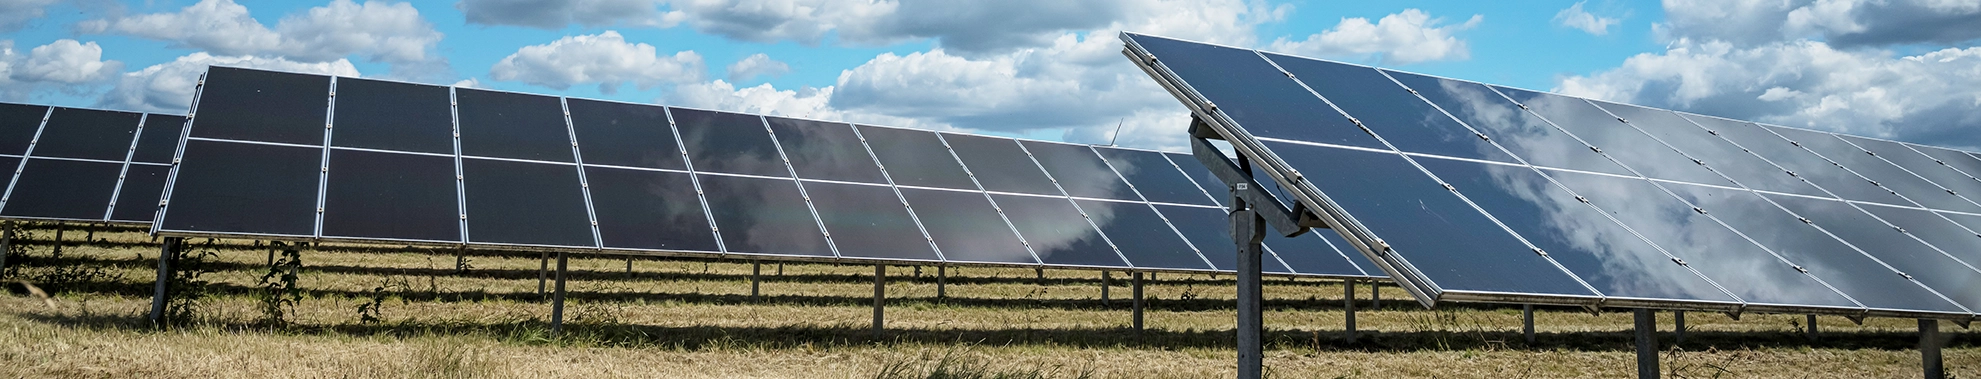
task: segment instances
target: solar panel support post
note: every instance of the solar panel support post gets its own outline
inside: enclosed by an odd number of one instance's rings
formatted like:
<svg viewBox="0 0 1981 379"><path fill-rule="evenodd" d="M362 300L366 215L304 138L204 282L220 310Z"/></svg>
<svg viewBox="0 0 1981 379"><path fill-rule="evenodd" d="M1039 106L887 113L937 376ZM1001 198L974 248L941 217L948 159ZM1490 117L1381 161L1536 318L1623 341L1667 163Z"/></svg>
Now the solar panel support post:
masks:
<svg viewBox="0 0 1981 379"><path fill-rule="evenodd" d="M1234 202L1234 208L1241 209L1231 213L1232 234L1237 244L1237 312L1238 378L1260 378L1262 374L1262 262L1262 245L1265 223L1255 210L1248 208L1241 200ZM1243 184L1234 188L1240 191L1247 189Z"/></svg>
<svg viewBox="0 0 1981 379"><path fill-rule="evenodd" d="M0 223L0 273L4 273L6 267L7 259L11 252L12 243L14 238L14 223L11 221Z"/></svg>
<svg viewBox="0 0 1981 379"><path fill-rule="evenodd" d="M62 253L64 225L61 223L55 223L54 247L51 256L59 259Z"/></svg>
<svg viewBox="0 0 1981 379"><path fill-rule="evenodd" d="M1817 340L1819 331L1818 331L1816 315L1810 314L1806 316L1806 339L1813 342Z"/></svg>
<svg viewBox="0 0 1981 379"><path fill-rule="evenodd" d="M1103 270L1099 273L1101 274L1100 283L1100 295L1101 301L1104 307L1110 305L1109 289L1110 285L1110 277L1108 271Z"/></svg>
<svg viewBox="0 0 1981 379"><path fill-rule="evenodd" d="M1923 377L1929 379L1940 379L1945 378L1942 362L1941 346L1944 342L1939 332L1937 319L1918 319L1920 339L1920 350L1922 362Z"/></svg>
<svg viewBox="0 0 1981 379"><path fill-rule="evenodd" d="M456 261L455 274L458 275L465 274L468 269L468 264L466 256L467 247L464 245L456 250Z"/></svg>
<svg viewBox="0 0 1981 379"><path fill-rule="evenodd" d="M1675 343L1683 344L1685 338L1685 333L1686 329L1685 324L1685 312L1681 310L1673 312L1674 325Z"/></svg>
<svg viewBox="0 0 1981 379"><path fill-rule="evenodd" d="M1380 282L1369 281L1372 301L1371 309L1380 309Z"/></svg>
<svg viewBox="0 0 1981 379"><path fill-rule="evenodd" d="M1143 273L1139 272L1135 272L1132 276L1132 322L1134 330L1139 333L1144 329L1144 312L1145 304L1143 296Z"/></svg>
<svg viewBox="0 0 1981 379"><path fill-rule="evenodd" d="M760 278L761 266L760 262L752 261L751 282L751 290L750 299L757 302L760 298Z"/></svg>
<svg viewBox="0 0 1981 379"><path fill-rule="evenodd" d="M1523 335L1526 343L1532 345L1536 343L1536 339L1534 321L1533 304L1523 304L1522 308L1523 322Z"/></svg>
<svg viewBox="0 0 1981 379"><path fill-rule="evenodd" d="M1638 374L1638 378L1654 379L1659 377L1658 347L1655 338L1655 314L1653 310L1641 308L1635 310L1635 337Z"/></svg>
<svg viewBox="0 0 1981 379"><path fill-rule="evenodd" d="M946 299L946 266L938 266L937 271L937 289L936 298L939 300Z"/></svg>
<svg viewBox="0 0 1981 379"><path fill-rule="evenodd" d="M558 252L555 276L554 292L552 298L552 312L551 331L552 335L559 335L561 332L561 326L563 322L565 292L566 276L566 272L568 260L567 254L563 252Z"/></svg>
<svg viewBox="0 0 1981 379"><path fill-rule="evenodd" d="M163 243L160 252L151 310L149 319L153 326L163 328L167 323L166 315L171 293L170 283L175 275L174 271L183 243L183 239L179 237L167 237Z"/></svg>
<svg viewBox="0 0 1981 379"><path fill-rule="evenodd" d="M540 252L540 263L538 279L539 279L537 290L539 297L543 296L545 293L549 258L549 252Z"/></svg>
<svg viewBox="0 0 1981 379"><path fill-rule="evenodd" d="M885 283L885 274L886 270L884 265L875 265L872 331L874 338L878 339L882 336L884 321Z"/></svg>
<svg viewBox="0 0 1981 379"><path fill-rule="evenodd" d="M1343 281L1344 293L1344 298L1343 302L1345 322L1344 336L1346 340L1352 343L1357 339L1357 334L1355 318L1356 309L1355 298L1355 281L1351 279L1347 279Z"/></svg>

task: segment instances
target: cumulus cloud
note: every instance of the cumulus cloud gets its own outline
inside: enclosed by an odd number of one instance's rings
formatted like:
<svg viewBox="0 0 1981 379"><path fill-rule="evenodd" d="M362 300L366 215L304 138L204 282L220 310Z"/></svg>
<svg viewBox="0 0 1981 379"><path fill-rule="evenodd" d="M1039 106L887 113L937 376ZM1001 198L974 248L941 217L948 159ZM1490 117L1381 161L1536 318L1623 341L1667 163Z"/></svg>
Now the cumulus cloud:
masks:
<svg viewBox="0 0 1981 379"><path fill-rule="evenodd" d="M1606 35L1611 27L1621 23L1619 18L1597 16L1584 10L1585 0L1558 12L1551 21L1556 24L1580 30L1593 35Z"/></svg>
<svg viewBox="0 0 1981 379"><path fill-rule="evenodd" d="M9 32L21 30L30 21L45 16L47 6L53 4L56 0L0 0L0 32Z"/></svg>
<svg viewBox="0 0 1981 379"><path fill-rule="evenodd" d="M191 104L196 82L210 65L217 65L353 77L361 75L351 62L345 59L323 62L300 62L279 58L265 58L249 56L215 56L202 51L177 58L173 61L147 67L138 71L125 73L116 79L115 85L98 100L97 106L112 109L125 109L151 112L184 113Z"/></svg>
<svg viewBox="0 0 1981 379"><path fill-rule="evenodd" d="M643 90L662 84L702 82L705 70L703 58L693 51L683 51L667 56L660 56L653 45L627 42L624 37L613 30L594 35L567 36L547 44L526 46L496 63L491 69L490 75L494 80L515 81L563 90L578 84L598 84L601 92L614 94L620 85L631 83Z"/></svg>
<svg viewBox="0 0 1981 379"><path fill-rule="evenodd" d="M1282 37L1271 43L1271 50L1297 55L1362 59L1370 59L1384 63L1399 64L1444 60L1461 60L1469 58L1469 50L1465 41L1455 36L1459 32L1468 30L1483 22L1483 15L1474 15L1463 23L1445 24L1444 19L1431 17L1428 13L1417 9L1407 9L1399 13L1388 15L1371 24L1366 18L1346 18L1333 28L1297 41Z"/></svg>
<svg viewBox="0 0 1981 379"><path fill-rule="evenodd" d="M1675 37L1725 41L1740 46L1761 45L1783 40L1808 39L1823 41L1839 47L1875 46L1920 43L1949 44L1970 41L1981 37L1981 2L1965 0L1667 0L1664 5L1667 21L1658 25L1658 29Z"/></svg>
<svg viewBox="0 0 1981 379"><path fill-rule="evenodd" d="M38 89L47 88L74 94L80 94L114 76L122 69L123 63L112 60L102 60L102 48L94 42L83 43L70 39L61 39L46 45L31 48L24 52L15 49L12 40L0 40L0 99L15 101L25 101L27 97Z"/></svg>
<svg viewBox="0 0 1981 379"><path fill-rule="evenodd" d="M790 67L786 63L769 58L767 54L759 53L745 58L733 64L729 65L726 69L730 81L744 81L760 76L777 76L790 72Z"/></svg>
<svg viewBox="0 0 1981 379"><path fill-rule="evenodd" d="M568 25L601 26L615 25L636 26L657 26L660 21L661 0L463 0L456 3L455 7L465 15L467 22L472 24L521 26L545 29L560 29Z"/></svg>
<svg viewBox="0 0 1981 379"><path fill-rule="evenodd" d="M445 62L432 51L443 36L409 4L370 1L360 4L347 0L335 0L327 5L283 17L272 30L251 17L246 7L229 0L204 0L173 13L161 13L91 20L78 23L77 28L80 32L119 34L171 42L174 46L198 49L222 56L269 56L297 62L333 62L354 55L393 65L395 71L406 71L404 75L422 74Z"/></svg>

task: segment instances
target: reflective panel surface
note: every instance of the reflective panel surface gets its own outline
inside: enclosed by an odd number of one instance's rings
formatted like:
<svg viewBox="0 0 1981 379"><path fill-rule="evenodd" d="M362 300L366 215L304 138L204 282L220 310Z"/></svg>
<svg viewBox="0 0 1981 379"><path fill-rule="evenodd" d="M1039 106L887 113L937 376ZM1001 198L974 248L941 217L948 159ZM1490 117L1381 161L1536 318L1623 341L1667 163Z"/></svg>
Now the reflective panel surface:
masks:
<svg viewBox="0 0 1981 379"><path fill-rule="evenodd" d="M682 155L667 117L666 109L659 106L576 99L566 99L567 105L571 111L572 126L585 163L634 167L685 170Z"/></svg>
<svg viewBox="0 0 1981 379"><path fill-rule="evenodd" d="M599 224L599 232L605 248L715 252L720 251L689 174L674 172L587 167L586 176Z"/></svg>
<svg viewBox="0 0 1981 379"><path fill-rule="evenodd" d="M453 242L461 241L458 194L454 179L454 159L449 156L418 155L332 149L325 193L322 231L324 236Z"/></svg>
<svg viewBox="0 0 1981 379"><path fill-rule="evenodd" d="M1338 247L1331 244L1331 240L1340 240L1339 236L1333 230L1314 230L1307 234L1290 238L1278 237L1269 237L1265 243L1292 271L1302 274L1344 276L1385 276L1371 264L1366 271L1349 262L1344 254L1362 255L1343 242Z"/></svg>
<svg viewBox="0 0 1981 379"><path fill-rule="evenodd" d="M1135 267L1202 270L1212 269L1203 257L1195 251L1161 218L1147 204L1086 200L1076 200L1077 204L1104 233L1109 236L1116 247Z"/></svg>
<svg viewBox="0 0 1981 379"><path fill-rule="evenodd" d="M950 261L1028 264L1038 263L984 195L979 192L948 191L907 188L900 188L901 194L909 203L946 259Z"/></svg>
<svg viewBox="0 0 1981 379"><path fill-rule="evenodd" d="M1882 188L1872 185L1869 181L1831 164L1822 157L1801 148L1765 129L1752 123L1728 123L1716 128L1720 136L1782 167L1813 184L1844 199L1892 204L1908 204L1905 200Z"/></svg>
<svg viewBox="0 0 1981 379"><path fill-rule="evenodd" d="M1108 243L1066 199L1060 198L993 194L992 197L1031 248L1045 264L1085 266L1121 267L1127 265Z"/></svg>
<svg viewBox="0 0 1981 379"><path fill-rule="evenodd" d="M1236 270L1237 265L1236 242L1232 239L1230 219L1228 214L1221 209L1156 205L1157 210L1175 225L1176 229L1185 236L1212 266L1218 270ZM1266 253L1262 260L1264 272L1293 272L1270 253ZM1268 231L1269 236L1275 232ZM1136 257L1131 255L1131 260Z"/></svg>
<svg viewBox="0 0 1981 379"><path fill-rule="evenodd" d="M465 158L461 161L470 242L485 243L587 247L596 246L576 166Z"/></svg>
<svg viewBox="0 0 1981 379"><path fill-rule="evenodd" d="M33 140L36 133L41 126L44 116L48 115L49 107L7 103L0 103L0 154L15 155L23 155Z"/></svg>
<svg viewBox="0 0 1981 379"><path fill-rule="evenodd" d="M1717 174L1647 135L1583 99L1501 87L1496 87L1500 91L1561 128L1568 131L1627 166L1651 178L1717 185L1734 185Z"/></svg>
<svg viewBox="0 0 1981 379"><path fill-rule="evenodd" d="M132 164L126 171L122 186L118 193L115 206L110 220L132 222L153 222L171 166Z"/></svg>
<svg viewBox="0 0 1981 379"><path fill-rule="evenodd" d="M1200 162L1193 155L1178 153L1162 153L1185 172L1186 177L1206 191L1207 195L1211 197L1212 201L1218 204L1228 201L1229 191L1225 184L1213 174Z"/></svg>
<svg viewBox="0 0 1981 379"><path fill-rule="evenodd" d="M803 178L887 184L875 162L849 124L773 117L766 117L767 122L798 176Z"/></svg>
<svg viewBox="0 0 1981 379"><path fill-rule="evenodd" d="M1950 167L1956 169L1971 178L1981 176L1981 159L1960 151L1921 145L1909 145L1908 147Z"/></svg>
<svg viewBox="0 0 1981 379"><path fill-rule="evenodd" d="M1813 196L1829 196L1820 190L1767 162L1708 132L1702 125L1712 124L1716 129L1731 121L1710 117L1695 117L1703 122L1696 124L1673 112L1628 105L1597 101L1591 101L1599 106L1624 119L1632 126L1659 139L1714 170L1749 188Z"/></svg>
<svg viewBox="0 0 1981 379"><path fill-rule="evenodd" d="M1524 166L1497 165L1445 159L1419 158L1418 162L1505 224L1604 295L1616 297L1668 299L1689 301L1732 302L1736 300L1642 239L1533 170ZM1666 214L1683 217L1688 208L1667 209ZM1692 264L1711 264L1710 259Z"/></svg>
<svg viewBox="0 0 1981 379"><path fill-rule="evenodd" d="M934 132L865 126L859 126L859 133L864 137L888 175L898 185L977 190L976 186Z"/></svg>
<svg viewBox="0 0 1981 379"><path fill-rule="evenodd" d="M305 236L314 235L317 199L322 149L199 140L187 140L181 165L175 176L171 201L159 227L163 230Z"/></svg>
<svg viewBox="0 0 1981 379"><path fill-rule="evenodd" d="M1026 141L1020 141L1023 146L1036 158L1038 162L1071 196L1080 197L1137 201L1142 200L1100 157L1089 148L1082 146Z"/></svg>
<svg viewBox="0 0 1981 379"><path fill-rule="evenodd" d="M787 177L791 175L759 116L678 108L670 108L681 139L689 154L692 165L699 172L717 172L782 177Z"/></svg>
<svg viewBox="0 0 1981 379"><path fill-rule="evenodd" d="M1202 205L1217 205L1194 183L1159 153L1147 151L1106 148L1095 148L1115 171L1119 172L1136 190L1150 202Z"/></svg>
<svg viewBox="0 0 1981 379"><path fill-rule="evenodd" d="M712 175L698 175L725 247L731 253L814 256L819 257L830 257L834 256L798 189L790 179L769 179Z"/></svg>
<svg viewBox="0 0 1981 379"><path fill-rule="evenodd" d="M1773 127L1774 131L1831 160L1872 181L1882 188L1895 192L1928 208L1970 212L1981 212L1981 207L1947 191L1947 189L1926 181L1830 134L1796 129ZM1911 203L1897 203L1894 205L1911 205Z"/></svg>
<svg viewBox="0 0 1981 379"><path fill-rule="evenodd" d="M1445 290L1495 291L1539 294L1594 295L1572 277L1525 245L1396 154L1267 142L1267 147L1309 177L1330 179L1311 182L1352 215L1363 215L1358 220L1383 239L1401 256L1410 258L1410 263Z"/></svg>
<svg viewBox="0 0 1981 379"><path fill-rule="evenodd" d="M1771 200L1808 219L1818 226L1883 262L1900 273L1909 275L1918 282L1935 289L1944 288L1940 293L1971 309L1981 305L1981 291L1971 291L1980 272L1942 253L1899 230L1871 217L1862 211L1842 202L1788 196L1768 195Z"/></svg>
<svg viewBox="0 0 1981 379"><path fill-rule="evenodd" d="M805 191L813 200L813 204L842 257L851 257L935 261L938 257L894 192L889 187L821 182L805 182ZM984 232L997 232L996 228Z"/></svg>
<svg viewBox="0 0 1981 379"><path fill-rule="evenodd" d="M1588 149L1583 143L1537 116L1524 110L1484 85L1393 71L1385 71L1392 77L1415 91L1424 98L1488 137L1521 158L1534 165L1614 174L1629 175L1628 171Z"/></svg>
<svg viewBox="0 0 1981 379"><path fill-rule="evenodd" d="M1877 217L1902 229L1907 233L1917 237L1970 267L1981 261L1981 237L1954 222L1944 219L1930 211L1907 208L1892 207L1869 204L1860 204L1859 208ZM1967 288L1951 288L1942 291L1961 292ZM1949 215L1950 218L1960 215Z"/></svg>
<svg viewBox="0 0 1981 379"><path fill-rule="evenodd" d="M1372 68L1267 53L1268 57L1350 116L1356 119L1402 151L1515 163L1513 158L1426 102Z"/></svg>
<svg viewBox="0 0 1981 379"><path fill-rule="evenodd" d="M1218 107L1218 111L1229 117L1254 136L1383 149L1381 144L1317 97L1252 51L1248 50L1180 41L1151 36L1131 35L1133 40L1156 57L1162 65L1190 84L1193 89Z"/></svg>
<svg viewBox="0 0 1981 379"><path fill-rule="evenodd" d="M573 162L572 144L559 99L555 97L457 88L457 95L461 151L463 155L559 162Z"/></svg>
<svg viewBox="0 0 1981 379"><path fill-rule="evenodd" d="M335 115L331 144L336 146L446 154L453 154L453 114L447 87L347 78L340 78L337 83Z"/></svg>
<svg viewBox="0 0 1981 379"><path fill-rule="evenodd" d="M1888 141L1842 135L1837 136L1858 147L1873 153L1894 165L1900 166L1942 188L1955 191L1959 196L1973 201L1973 196L1981 195L1981 181L1977 181L1963 173L1938 162L1932 158L1898 143Z"/></svg>
<svg viewBox="0 0 1981 379"><path fill-rule="evenodd" d="M1015 141L1007 139L950 134L946 133L943 137L968 169L985 189L991 191L1011 192L1058 196L1063 194Z"/></svg>
<svg viewBox="0 0 1981 379"><path fill-rule="evenodd" d="M139 137L132 156L133 162L170 163L176 153L185 122L185 118L180 116L150 114L145 118L143 131Z"/></svg>
<svg viewBox="0 0 1981 379"><path fill-rule="evenodd" d="M196 100L196 126L190 134L195 137L201 137L310 145L323 145L330 93L330 77L214 66L209 68Z"/></svg>
<svg viewBox="0 0 1981 379"><path fill-rule="evenodd" d="M45 159L29 159L21 173L15 181L4 210L0 213L8 216L89 220L103 220L111 200L122 165L117 163L91 162Z"/></svg>
<svg viewBox="0 0 1981 379"><path fill-rule="evenodd" d="M33 155L38 156L91 159L121 161L125 160L143 114L136 113L56 107L34 148Z"/></svg>

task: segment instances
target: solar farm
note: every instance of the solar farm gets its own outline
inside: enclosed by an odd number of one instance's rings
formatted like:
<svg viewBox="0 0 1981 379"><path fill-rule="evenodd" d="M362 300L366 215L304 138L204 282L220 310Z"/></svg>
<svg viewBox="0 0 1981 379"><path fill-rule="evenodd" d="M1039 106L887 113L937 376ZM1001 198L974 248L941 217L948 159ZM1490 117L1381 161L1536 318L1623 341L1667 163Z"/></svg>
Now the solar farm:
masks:
<svg viewBox="0 0 1981 379"><path fill-rule="evenodd" d="M0 202L4 276L22 296L7 297L0 338L30 342L0 348L0 354L35 364L0 368L8 376L689 377L1950 377L1981 375L1968 327L1981 311L1981 159L1970 152L1698 115L1127 32L1123 53L1192 112L1190 151L1156 151L455 87L212 66L184 116L0 103L0 164L17 166Z"/></svg>

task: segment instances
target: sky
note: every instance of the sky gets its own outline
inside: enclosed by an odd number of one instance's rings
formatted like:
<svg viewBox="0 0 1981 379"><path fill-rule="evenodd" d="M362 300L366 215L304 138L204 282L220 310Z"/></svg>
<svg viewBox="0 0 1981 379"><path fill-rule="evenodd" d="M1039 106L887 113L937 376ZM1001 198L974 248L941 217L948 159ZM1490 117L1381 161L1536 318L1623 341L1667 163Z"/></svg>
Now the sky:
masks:
<svg viewBox="0 0 1981 379"><path fill-rule="evenodd" d="M1981 0L1380 1L1148 0L460 0L456 1L0 0L0 101L184 114L199 74L214 64L977 133L1170 150L1184 149L1188 111L1121 55L1121 30L1218 43L1558 93L1763 122L1959 148L1981 148Z"/></svg>

